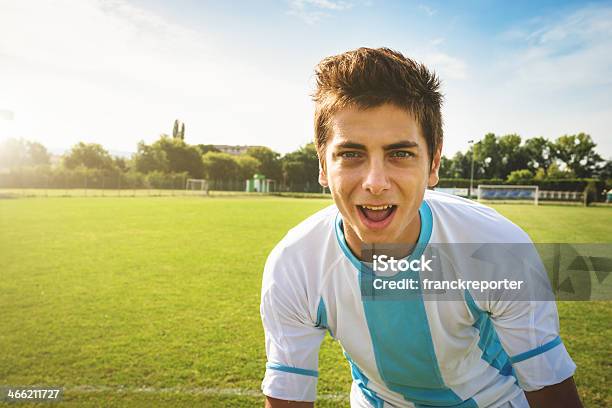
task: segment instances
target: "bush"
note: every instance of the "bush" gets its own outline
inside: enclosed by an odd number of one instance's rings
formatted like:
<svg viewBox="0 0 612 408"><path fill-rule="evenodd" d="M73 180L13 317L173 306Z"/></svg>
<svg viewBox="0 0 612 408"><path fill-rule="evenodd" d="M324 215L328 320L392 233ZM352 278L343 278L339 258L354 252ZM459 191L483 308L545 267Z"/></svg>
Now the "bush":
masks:
<svg viewBox="0 0 612 408"><path fill-rule="evenodd" d="M533 181L533 175L531 171L527 169L517 170L513 171L508 175L507 182L509 184L531 184Z"/></svg>
<svg viewBox="0 0 612 408"><path fill-rule="evenodd" d="M597 201L598 195L597 186L595 181L593 180L592 180L587 183L583 193L584 195L584 202L586 206L595 201Z"/></svg>
<svg viewBox="0 0 612 408"><path fill-rule="evenodd" d="M73 169L69 169L64 167L50 168L49 166L37 166L35 167L24 167L0 174L0 188L39 188L62 189L126 189L141 188L145 187L145 179L143 174L131 171L125 173L118 169L107 170L101 169L89 169L81 166Z"/></svg>
<svg viewBox="0 0 612 408"><path fill-rule="evenodd" d="M186 181L189 177L188 172L174 173L165 173L158 171L154 171L146 174L146 183L150 188L159 189L181 189L185 188Z"/></svg>

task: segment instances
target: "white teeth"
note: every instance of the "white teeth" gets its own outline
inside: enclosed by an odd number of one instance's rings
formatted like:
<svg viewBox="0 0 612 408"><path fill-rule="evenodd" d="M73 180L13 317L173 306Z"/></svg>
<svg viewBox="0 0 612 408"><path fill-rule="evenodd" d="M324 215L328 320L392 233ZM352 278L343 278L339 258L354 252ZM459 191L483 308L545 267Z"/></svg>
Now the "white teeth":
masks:
<svg viewBox="0 0 612 408"><path fill-rule="evenodd" d="M393 205L372 206L365 205L361 205L361 207L371 210L379 211L384 210L385 210L392 207Z"/></svg>

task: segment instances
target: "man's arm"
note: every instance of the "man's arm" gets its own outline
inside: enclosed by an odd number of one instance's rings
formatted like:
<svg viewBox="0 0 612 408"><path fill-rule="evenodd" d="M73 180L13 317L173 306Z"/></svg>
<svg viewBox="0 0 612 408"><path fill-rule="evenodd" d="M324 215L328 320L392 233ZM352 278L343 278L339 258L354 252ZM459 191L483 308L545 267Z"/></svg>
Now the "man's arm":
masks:
<svg viewBox="0 0 612 408"><path fill-rule="evenodd" d="M519 277L527 283L526 291L506 291L499 293L490 292L484 301L480 299L483 309L489 313L503 348L507 353L519 386L523 389L531 408L567 407L578 408L582 407L573 378L576 367L560 337L559 319L556 303L547 284L548 280L546 269L535 246L529 242L513 246L505 245L502 261L496 271L502 276ZM515 259L521 259L521 265L516 265Z"/></svg>
<svg viewBox="0 0 612 408"><path fill-rule="evenodd" d="M305 402L291 401L276 399L277 398L266 397L265 408L310 408L314 407L314 402Z"/></svg>
<svg viewBox="0 0 612 408"><path fill-rule="evenodd" d="M569 378L558 384L547 386L539 390L530 392L525 392L526 396L531 408L582 408L583 406L580 400L573 377L569 377Z"/></svg>
<svg viewBox="0 0 612 408"><path fill-rule="evenodd" d="M316 388L318 377L318 352L326 331L318 326L314 316L318 312L317 305L310 303L309 299L320 299L320 296L296 296L296 293L307 293L313 290L300 281L305 272L291 263L291 257L282 256L274 250L267 260L262 283L261 314L264 330L267 360L265 373L262 383L262 393L268 397L266 404L271 407L282 406L300 407L313 405L302 405L296 402L287 405L284 400L291 401L314 401L316 397Z"/></svg>

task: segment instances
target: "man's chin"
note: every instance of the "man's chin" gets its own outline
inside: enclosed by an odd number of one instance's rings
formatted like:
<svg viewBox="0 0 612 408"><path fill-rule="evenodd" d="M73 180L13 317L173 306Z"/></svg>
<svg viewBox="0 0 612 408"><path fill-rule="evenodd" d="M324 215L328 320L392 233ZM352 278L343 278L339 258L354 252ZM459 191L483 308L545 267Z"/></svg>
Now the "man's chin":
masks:
<svg viewBox="0 0 612 408"><path fill-rule="evenodd" d="M374 231L368 228L362 227L359 232L358 235L362 243L369 245L372 244L393 243L393 235L388 227L383 230Z"/></svg>

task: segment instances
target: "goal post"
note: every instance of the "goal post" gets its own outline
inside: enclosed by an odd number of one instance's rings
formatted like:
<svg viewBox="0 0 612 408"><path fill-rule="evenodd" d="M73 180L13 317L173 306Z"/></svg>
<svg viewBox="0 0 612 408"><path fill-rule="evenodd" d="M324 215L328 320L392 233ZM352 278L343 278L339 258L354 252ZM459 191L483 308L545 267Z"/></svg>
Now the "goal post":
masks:
<svg viewBox="0 0 612 408"><path fill-rule="evenodd" d="M209 190L208 185L208 180L204 179L187 179L185 188L186 192L191 191L193 192L198 191L202 194L204 194L208 195Z"/></svg>
<svg viewBox="0 0 612 408"><path fill-rule="evenodd" d="M477 193L478 201L486 200L517 201L531 201L538 206L539 189L537 185L479 185Z"/></svg>

